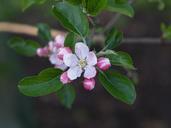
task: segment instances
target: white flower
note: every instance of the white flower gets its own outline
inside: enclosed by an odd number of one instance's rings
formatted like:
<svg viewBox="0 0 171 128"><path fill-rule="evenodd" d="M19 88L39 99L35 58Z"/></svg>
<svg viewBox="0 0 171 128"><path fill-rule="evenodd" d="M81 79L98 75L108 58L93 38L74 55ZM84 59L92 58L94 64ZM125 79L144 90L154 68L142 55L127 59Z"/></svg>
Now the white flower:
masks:
<svg viewBox="0 0 171 128"><path fill-rule="evenodd" d="M90 52L88 47L86 47L88 46L82 43L83 42L78 42L77 44L76 42L75 49L75 54L72 54L72 53L64 55L64 56L63 60L65 65L69 67L68 72L67 70L67 74L70 80L74 80L81 76L81 75L84 71L84 78L90 79L95 77L96 75L96 71L97 73L95 66L97 63L97 58L94 52Z"/></svg>

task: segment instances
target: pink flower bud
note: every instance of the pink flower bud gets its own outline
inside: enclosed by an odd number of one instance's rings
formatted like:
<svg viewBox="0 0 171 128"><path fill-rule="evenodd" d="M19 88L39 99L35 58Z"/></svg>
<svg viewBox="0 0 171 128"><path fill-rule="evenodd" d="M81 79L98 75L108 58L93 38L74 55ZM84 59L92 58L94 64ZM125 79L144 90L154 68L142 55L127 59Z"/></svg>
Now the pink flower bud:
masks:
<svg viewBox="0 0 171 128"><path fill-rule="evenodd" d="M104 71L109 69L111 67L110 60L107 58L101 57L98 59L97 66L97 67Z"/></svg>
<svg viewBox="0 0 171 128"><path fill-rule="evenodd" d="M49 55L49 51L48 47L43 47L45 48L38 48L37 51L37 55L40 57L47 57Z"/></svg>
<svg viewBox="0 0 171 128"><path fill-rule="evenodd" d="M88 90L89 91L93 90L95 86L95 81L92 77L92 79L84 79L83 83L84 89Z"/></svg>
<svg viewBox="0 0 171 128"><path fill-rule="evenodd" d="M64 84L70 83L72 81L68 78L67 73L68 72L64 72L60 77L60 81Z"/></svg>
<svg viewBox="0 0 171 128"><path fill-rule="evenodd" d="M62 60L63 60L63 56L67 54L72 53L71 49L68 47L62 47L64 48L60 48L58 52L58 58Z"/></svg>

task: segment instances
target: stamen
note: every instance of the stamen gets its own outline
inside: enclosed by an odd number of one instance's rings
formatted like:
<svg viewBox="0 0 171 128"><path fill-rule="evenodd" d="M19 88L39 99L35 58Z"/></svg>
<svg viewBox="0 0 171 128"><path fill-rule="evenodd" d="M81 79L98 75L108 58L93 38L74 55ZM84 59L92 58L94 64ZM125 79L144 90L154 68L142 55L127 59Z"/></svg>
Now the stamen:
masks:
<svg viewBox="0 0 171 128"><path fill-rule="evenodd" d="M79 64L78 65L82 68L84 68L87 64L85 60L84 59L80 59L82 60L79 60Z"/></svg>

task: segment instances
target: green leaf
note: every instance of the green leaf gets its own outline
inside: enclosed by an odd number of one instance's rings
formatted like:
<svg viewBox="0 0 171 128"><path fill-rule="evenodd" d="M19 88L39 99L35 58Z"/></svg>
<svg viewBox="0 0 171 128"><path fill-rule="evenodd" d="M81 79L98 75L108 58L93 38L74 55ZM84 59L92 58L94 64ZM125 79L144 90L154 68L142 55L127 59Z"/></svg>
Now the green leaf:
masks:
<svg viewBox="0 0 171 128"><path fill-rule="evenodd" d="M101 12L106 6L107 4L107 0L85 0L85 4L87 5L84 5L86 9L87 13L93 16L95 16Z"/></svg>
<svg viewBox="0 0 171 128"><path fill-rule="evenodd" d="M55 92L62 88L63 84L61 83L59 79L61 72L62 71L53 68L49 68L47 69L46 69L39 73L39 75L35 76L27 77L23 79L19 82L18 87L21 93L22 93L27 96L31 96L34 97L47 95Z"/></svg>
<svg viewBox="0 0 171 128"><path fill-rule="evenodd" d="M126 69L135 69L132 58L131 57L128 53L120 51L118 52L114 52L116 53L106 55L107 59L108 57L112 65L120 66Z"/></svg>
<svg viewBox="0 0 171 128"><path fill-rule="evenodd" d="M65 43L64 43L66 47L69 47L73 49L73 51L75 46L76 40L76 35L74 33L70 32L70 34L69 32L65 40Z"/></svg>
<svg viewBox="0 0 171 128"><path fill-rule="evenodd" d="M82 0L66 0L66 1L71 3L77 5L82 3Z"/></svg>
<svg viewBox="0 0 171 128"><path fill-rule="evenodd" d="M130 17L133 17L134 15L134 10L130 4L129 4L127 0L108 0L108 3L107 10L114 12L120 13L126 15Z"/></svg>
<svg viewBox="0 0 171 128"><path fill-rule="evenodd" d="M105 42L106 46L105 46L104 50L107 49L113 49L120 45L121 42L123 38L123 33L118 31L117 29L113 28L109 33Z"/></svg>
<svg viewBox="0 0 171 128"><path fill-rule="evenodd" d="M88 34L89 28L89 24L87 18L83 12L82 11L80 7L78 6L73 5L66 2L59 2L53 7L53 11L55 15L58 19L61 24L67 29L70 31L80 35L80 36L84 37Z"/></svg>
<svg viewBox="0 0 171 128"><path fill-rule="evenodd" d="M47 0L22 0L23 4L23 10L25 10L31 6L31 5L36 4L42 4Z"/></svg>
<svg viewBox="0 0 171 128"><path fill-rule="evenodd" d="M166 25L163 23L162 22L161 27L162 35L163 39L170 40L171 40L171 25Z"/></svg>
<svg viewBox="0 0 171 128"><path fill-rule="evenodd" d="M31 40L25 40L21 38L15 37L16 38L12 38L8 43L8 45L18 53L25 56L29 56L28 57L36 55L36 51L38 47L39 49L40 45L36 42Z"/></svg>
<svg viewBox="0 0 171 128"><path fill-rule="evenodd" d="M125 103L129 104L133 104L136 98L136 93L135 88L133 84L127 77L120 74L116 72L110 71L105 72L99 71L99 73L98 78L101 83L106 90L114 97L119 100L123 101Z"/></svg>
<svg viewBox="0 0 171 128"><path fill-rule="evenodd" d="M59 100L65 107L70 108L71 108L76 96L76 93L74 87L71 85L66 85L64 86L63 87L63 88L57 92L57 95Z"/></svg>
<svg viewBox="0 0 171 128"><path fill-rule="evenodd" d="M42 40L47 41L51 41L52 39L52 38L49 26L45 24L42 23L37 25L38 29L38 35Z"/></svg>

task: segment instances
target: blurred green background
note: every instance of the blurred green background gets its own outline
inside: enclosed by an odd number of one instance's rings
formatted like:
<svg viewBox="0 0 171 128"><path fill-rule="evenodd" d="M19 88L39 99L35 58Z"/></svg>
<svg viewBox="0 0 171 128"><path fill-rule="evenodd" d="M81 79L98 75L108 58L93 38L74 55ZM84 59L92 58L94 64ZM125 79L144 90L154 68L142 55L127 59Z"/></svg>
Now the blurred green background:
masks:
<svg viewBox="0 0 171 128"><path fill-rule="evenodd" d="M6 33L0 33L0 128L68 128L66 127L75 128L93 128L97 127L102 128L162 128L171 128L171 110L170 112L171 105L170 101L171 95L171 82L170 78L171 74L171 45L137 44L124 44L118 49L126 50L133 56L139 77L139 83L137 86L137 101L134 105L130 107L120 103L107 94L103 88L98 85L93 92L85 92L82 88L78 89L77 99L72 110L68 110L62 107L53 96L49 96L38 98L32 98L23 96L17 89L17 83L22 77L35 74L47 67L50 66L47 60L41 59L36 57L32 58L26 58L19 55L7 47L7 43L10 37L17 36L21 36L25 38L30 38L41 41L35 38L24 35L17 35ZM171 1L167 0L164 1L166 7L162 10L158 10L158 2L149 2L149 0L136 0L133 5L136 13L134 18L130 18L122 16L116 24L116 26L123 30L126 37L161 37L160 24L161 22L170 23L171 19L170 12L171 14ZM22 9L22 4L21 0L16 1L12 0L0 0L0 21L23 23L34 25L41 23L48 23L51 27L62 30L62 28L53 16L50 9L53 0L51 0L43 5L35 5L23 12ZM100 25L104 26L114 15L113 13L106 13L106 12L98 17Z"/></svg>

